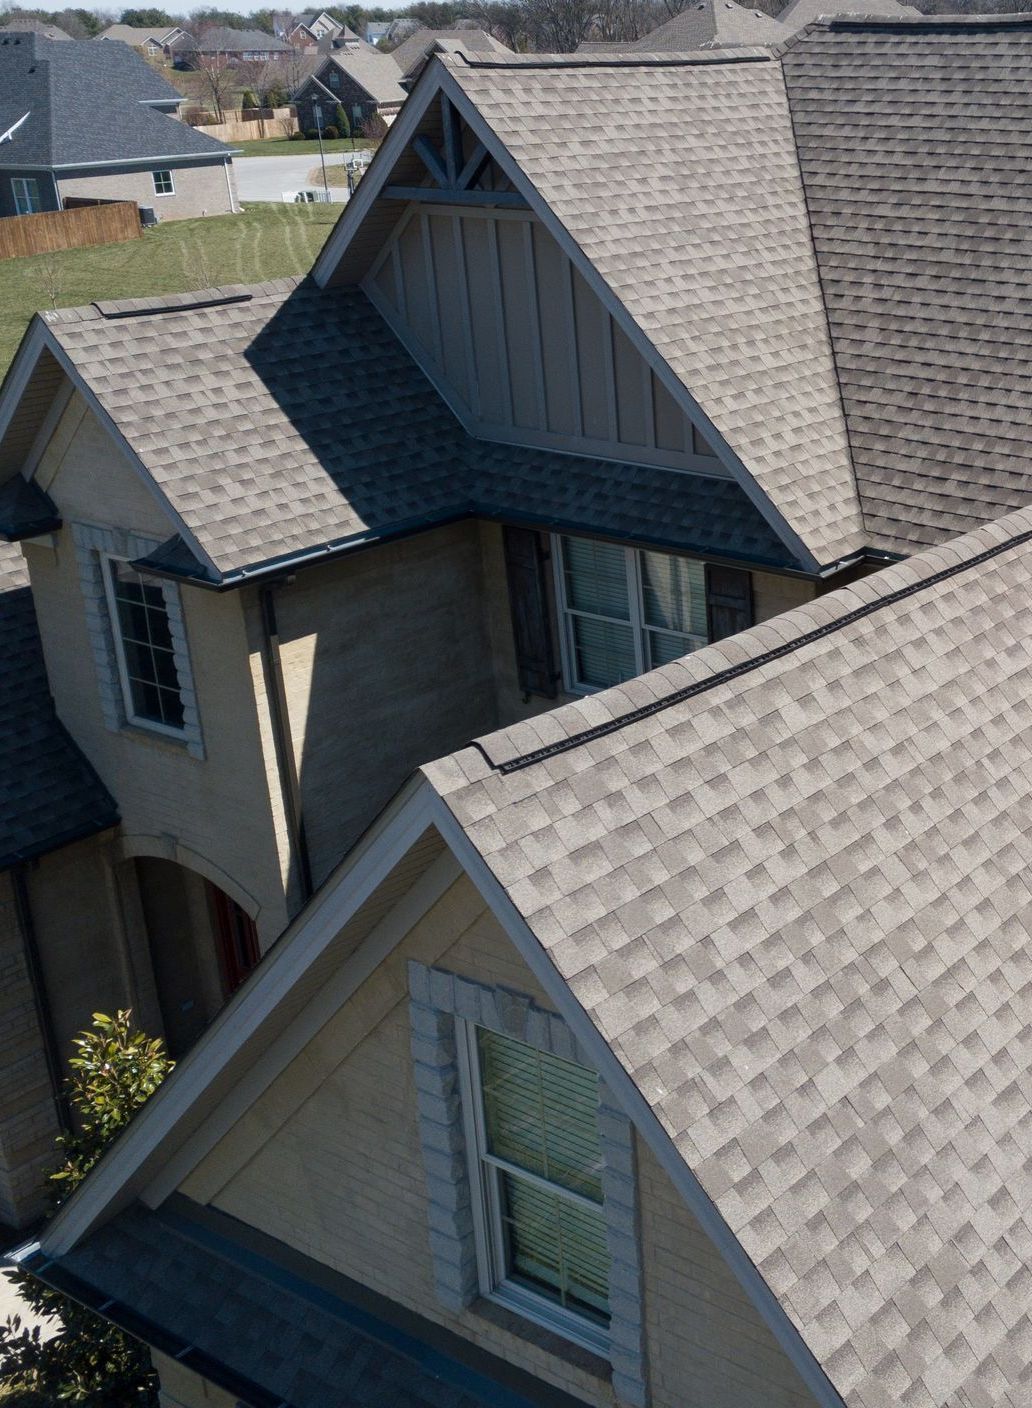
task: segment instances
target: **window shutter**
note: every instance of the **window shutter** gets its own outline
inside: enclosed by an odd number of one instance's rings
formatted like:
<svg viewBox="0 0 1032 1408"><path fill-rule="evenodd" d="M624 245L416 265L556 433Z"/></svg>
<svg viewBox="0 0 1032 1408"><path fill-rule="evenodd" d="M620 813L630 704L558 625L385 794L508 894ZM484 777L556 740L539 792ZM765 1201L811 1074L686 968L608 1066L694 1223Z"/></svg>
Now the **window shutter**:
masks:
<svg viewBox="0 0 1032 1408"><path fill-rule="evenodd" d="M710 642L716 642L746 629L753 624L751 575L748 571L706 564L706 579L707 616Z"/></svg>
<svg viewBox="0 0 1032 1408"><path fill-rule="evenodd" d="M557 693L557 675L545 575L546 561L539 534L533 530L509 526L503 526L503 544L519 681L525 693L555 698Z"/></svg>

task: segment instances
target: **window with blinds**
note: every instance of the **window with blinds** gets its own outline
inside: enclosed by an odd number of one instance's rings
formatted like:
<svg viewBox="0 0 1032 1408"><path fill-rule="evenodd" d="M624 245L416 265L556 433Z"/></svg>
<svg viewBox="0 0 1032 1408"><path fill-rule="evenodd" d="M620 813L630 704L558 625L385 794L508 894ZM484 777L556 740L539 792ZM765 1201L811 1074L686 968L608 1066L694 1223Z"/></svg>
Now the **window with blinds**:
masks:
<svg viewBox="0 0 1032 1408"><path fill-rule="evenodd" d="M471 1169L478 1196L478 1245L483 1293L602 1353L607 1348L609 1255L602 1195L597 1076L592 1071L479 1027L464 1023Z"/></svg>
<svg viewBox="0 0 1032 1408"><path fill-rule="evenodd" d="M561 564L558 585L564 625L564 660L567 689L585 691L608 687L695 650L707 642L706 587L704 563L651 551L634 550L592 540L564 537L558 540L557 561Z"/></svg>

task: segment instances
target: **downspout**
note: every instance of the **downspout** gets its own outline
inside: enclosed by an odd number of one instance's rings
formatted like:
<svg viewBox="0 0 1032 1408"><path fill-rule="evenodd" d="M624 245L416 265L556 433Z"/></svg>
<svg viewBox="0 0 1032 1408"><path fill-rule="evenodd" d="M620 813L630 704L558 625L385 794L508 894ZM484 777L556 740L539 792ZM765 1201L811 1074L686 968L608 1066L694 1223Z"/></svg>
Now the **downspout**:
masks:
<svg viewBox="0 0 1032 1408"><path fill-rule="evenodd" d="M275 604L275 581L260 586L259 591L265 684L291 850L296 866L302 904L310 898L314 889L304 823L296 759L290 727Z"/></svg>
<svg viewBox="0 0 1032 1408"><path fill-rule="evenodd" d="M58 1043L39 951L38 939L29 895L26 864L17 864L11 871L13 893L16 917L20 933L37 1019L42 1037L43 1053L59 1128L66 1132L71 1131L72 1125L64 1084Z"/></svg>
<svg viewBox="0 0 1032 1408"><path fill-rule="evenodd" d="M231 161L227 158L224 162L224 169L230 205L230 213L238 213L234 197L230 174Z"/></svg>

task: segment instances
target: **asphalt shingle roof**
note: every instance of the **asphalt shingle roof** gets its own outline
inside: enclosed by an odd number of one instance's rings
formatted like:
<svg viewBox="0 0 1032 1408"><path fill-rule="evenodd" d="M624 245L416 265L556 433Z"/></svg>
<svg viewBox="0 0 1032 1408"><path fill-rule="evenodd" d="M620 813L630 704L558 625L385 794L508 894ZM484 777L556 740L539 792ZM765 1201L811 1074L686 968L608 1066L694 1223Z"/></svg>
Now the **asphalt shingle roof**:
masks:
<svg viewBox="0 0 1032 1408"><path fill-rule="evenodd" d="M0 542L0 869L45 853L73 839L94 833L118 823L116 804L57 719L49 690L30 587L20 548Z"/></svg>
<svg viewBox="0 0 1032 1408"><path fill-rule="evenodd" d="M1032 830L1032 635L1026 603L1032 590L1032 509L1026 509L629 683L507 729L425 770L816 1356L849 1408L1027 1408L1032 1392Z"/></svg>
<svg viewBox="0 0 1032 1408"><path fill-rule="evenodd" d="M1032 469L1027 450L1032 424L1028 358L1032 337L1028 231L1032 216L1032 18L1009 16L980 20L939 17L925 21L819 25L788 48L783 63L814 239L832 333L858 482L870 537L880 546L905 552L959 533L1032 500Z"/></svg>
<svg viewBox="0 0 1032 1408"><path fill-rule="evenodd" d="M49 328L205 552L224 574L351 537L478 511L604 531L790 566L784 547L735 483L470 439L362 292L318 289L312 282L289 281L223 293L243 301L191 309L192 294L167 299L171 312L106 318L94 307L45 314ZM167 414L156 421L152 397L158 397ZM340 348L359 348L362 356L340 357ZM176 436L167 435L167 416L174 417ZM130 302L107 309L136 312Z"/></svg>
<svg viewBox="0 0 1032 1408"><path fill-rule="evenodd" d="M735 0L692 0L682 11L627 48L639 52L685 52L707 47L774 44L782 41L786 34L778 22L765 13L737 4Z"/></svg>
<svg viewBox="0 0 1032 1408"><path fill-rule="evenodd" d="M402 76L408 76L432 50L453 54L465 53L485 55L510 56L512 51L506 45L484 30L476 28L448 30L433 30L424 28L416 31L390 52L389 56L400 69Z"/></svg>
<svg viewBox="0 0 1032 1408"><path fill-rule="evenodd" d="M170 47L178 52L197 50L203 53L230 52L276 52L291 53L292 47L288 42L262 30L249 30L212 26L196 37L187 33L171 41Z"/></svg>
<svg viewBox="0 0 1032 1408"><path fill-rule="evenodd" d="M390 56L380 53L369 46L359 49L335 49L329 57L329 62L352 77L379 104L400 104L406 99L406 91L401 87L399 70ZM328 68L318 72L328 72Z"/></svg>
<svg viewBox="0 0 1032 1408"><path fill-rule="evenodd" d="M55 1285L67 1286L69 1274L91 1289L93 1303L113 1297L119 1303L104 1312L171 1353L190 1347L182 1362L202 1373L212 1361L241 1377L238 1393L255 1384L261 1395L248 1393L246 1401L264 1408L534 1408L520 1388L527 1377L480 1352L473 1367L448 1356L449 1345L430 1351L396 1326L379 1319L367 1300L357 1307L320 1290L250 1246L243 1251L232 1238L198 1231L187 1217L150 1211L137 1203L60 1260ZM548 1401L556 1408L578 1408L569 1396L553 1390ZM131 1306L128 1322L120 1313Z"/></svg>
<svg viewBox="0 0 1032 1408"><path fill-rule="evenodd" d="M0 148L0 167L36 165L43 167L84 165L118 160L141 161L159 157L225 157L230 148L169 115L147 107L147 102L181 102L181 95L136 52L119 42L74 41L57 44L36 35L0 37L0 132L28 113L28 118Z"/></svg>
<svg viewBox="0 0 1032 1408"><path fill-rule="evenodd" d="M863 529L780 64L763 56L729 62L707 55L672 63L571 60L501 64L442 60L571 236L788 522L821 562L831 562L863 546Z"/></svg>
<svg viewBox="0 0 1032 1408"><path fill-rule="evenodd" d="M900 3L896 0L790 0L789 4L778 14L777 21L787 35L797 32L806 25L823 18L851 16L856 17L889 17L915 20L921 18L921 13L916 6Z"/></svg>

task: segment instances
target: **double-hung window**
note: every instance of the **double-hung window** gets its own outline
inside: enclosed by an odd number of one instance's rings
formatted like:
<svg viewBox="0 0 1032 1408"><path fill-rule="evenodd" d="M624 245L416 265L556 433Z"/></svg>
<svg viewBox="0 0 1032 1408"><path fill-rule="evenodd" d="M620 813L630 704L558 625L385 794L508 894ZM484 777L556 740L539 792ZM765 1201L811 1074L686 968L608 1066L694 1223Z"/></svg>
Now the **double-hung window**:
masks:
<svg viewBox="0 0 1032 1408"><path fill-rule="evenodd" d="M561 615L564 671L568 690L585 692L614 685L693 651L707 643L705 564L691 559L651 551L630 549L594 540L564 536L556 540L557 588Z"/></svg>
<svg viewBox="0 0 1032 1408"><path fill-rule="evenodd" d="M171 196L175 194L174 182L171 170L153 170L152 175L155 196Z"/></svg>
<svg viewBox="0 0 1032 1408"><path fill-rule="evenodd" d="M12 191L16 213L22 215L38 213L42 210L38 181L33 178L22 178L17 177L11 179Z"/></svg>
<svg viewBox="0 0 1032 1408"><path fill-rule="evenodd" d="M481 1294L603 1355L608 1349L609 1307L609 1254L603 1198L598 1109L598 1077L590 1070L474 1024L459 1019L460 1055L464 1079L464 1102Z"/></svg>
<svg viewBox="0 0 1032 1408"><path fill-rule="evenodd" d="M125 711L128 722L181 736L184 726L184 707L164 588L160 581L143 576L122 559L109 556L103 559L104 578Z"/></svg>

